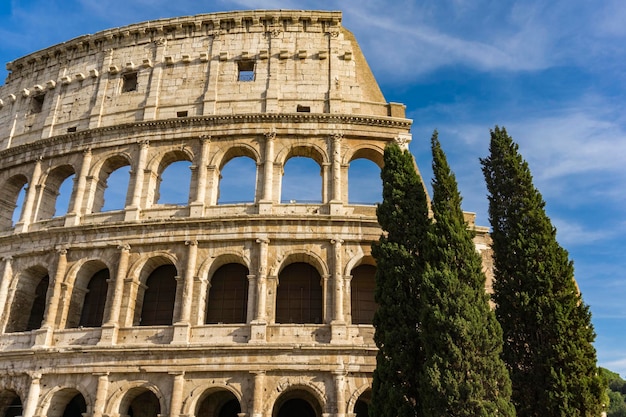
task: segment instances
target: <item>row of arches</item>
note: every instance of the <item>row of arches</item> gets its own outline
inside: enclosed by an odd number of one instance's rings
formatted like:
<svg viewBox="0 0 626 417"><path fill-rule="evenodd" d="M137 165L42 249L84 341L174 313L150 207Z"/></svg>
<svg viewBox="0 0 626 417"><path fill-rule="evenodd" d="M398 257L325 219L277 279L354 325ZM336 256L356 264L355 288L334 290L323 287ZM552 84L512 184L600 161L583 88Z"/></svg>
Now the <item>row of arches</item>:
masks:
<svg viewBox="0 0 626 417"><path fill-rule="evenodd" d="M107 321L114 320L114 282L111 278L111 272L102 262L90 261L84 264L73 285L65 284L65 291L56 317L50 318L56 313L49 311L52 288L50 276L47 270L41 266L31 267L18 275L10 305L10 316L5 328L6 333L29 331L40 328L46 319L54 326L63 328L100 327ZM137 282L128 283L124 289L126 315L122 313L121 326L141 326L172 325L177 319L176 310L182 296L179 283L180 279L176 266L161 259L155 259L147 262ZM188 297L205 300L197 309L195 322L199 324L247 324L253 319L249 298L255 296L256 289L248 268L242 263L228 262L218 268L207 277L206 284ZM318 270L308 262L294 262L284 266L277 276L273 322L277 324L320 324L324 322L324 281ZM350 287L350 315L352 324L371 324L376 307L374 298L375 276L376 266L362 263L351 270Z"/></svg>
<svg viewBox="0 0 626 417"><path fill-rule="evenodd" d="M165 398L157 388L148 384L142 384L130 388L120 397L117 415L132 417L159 417L166 408ZM283 392L276 400L272 408L271 417L322 417L324 407L319 398L304 387L295 386ZM60 388L53 391L49 398L44 400L44 404L38 406L40 414L49 417L82 417L95 414L92 406L81 392L74 388ZM193 417L237 417L242 415L242 406L241 399L232 391L222 388L209 388L200 394L193 411ZM19 395L14 390L0 390L0 417L21 417L24 412L24 406ZM351 411L355 417L368 417L368 406L372 392L367 388L354 403Z"/></svg>
<svg viewBox="0 0 626 417"><path fill-rule="evenodd" d="M382 200L382 184L380 178L380 168L382 164L382 151L368 149L352 153L353 158L344 165L338 161L328 162L321 152L308 146L294 146L277 161L268 162L249 147L240 144L224 152L217 165L207 165L205 160L195 161L193 153L177 149L170 149L164 152L143 150L149 145L141 145L140 151L94 156L89 149L81 158L76 154L64 163L43 168L41 161L36 162L34 168L21 167L13 172L0 173L0 213L0 230L7 230L19 223L26 224L71 214L82 215L108 211L123 210L128 207L145 208L161 205L186 205L194 202L207 205L246 203L270 200L277 204L298 202L325 203L332 200L358 204L373 204Z"/></svg>

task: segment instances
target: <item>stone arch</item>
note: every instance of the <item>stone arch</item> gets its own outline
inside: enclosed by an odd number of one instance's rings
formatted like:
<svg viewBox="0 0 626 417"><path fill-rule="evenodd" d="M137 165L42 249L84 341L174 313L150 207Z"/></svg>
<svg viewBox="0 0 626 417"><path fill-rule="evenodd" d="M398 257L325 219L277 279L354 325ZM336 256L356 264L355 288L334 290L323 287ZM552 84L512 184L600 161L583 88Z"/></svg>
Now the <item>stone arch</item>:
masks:
<svg viewBox="0 0 626 417"><path fill-rule="evenodd" d="M88 208L89 212L101 212L106 202L106 192L108 188L108 181L111 174L120 169L126 166L132 167L132 158L127 152L115 153L101 156L99 161L90 169L90 177L94 179L91 187ZM129 187L129 177L126 182L126 194L124 207L129 205L131 195Z"/></svg>
<svg viewBox="0 0 626 417"><path fill-rule="evenodd" d="M23 174L16 174L4 181L2 187L0 190L0 230L10 230L13 226L13 218L18 207L18 198L23 189L29 188L29 180L27 176ZM19 214L21 218L22 213Z"/></svg>
<svg viewBox="0 0 626 417"><path fill-rule="evenodd" d="M323 148L314 143L304 143L300 144L295 144L290 146L286 146L279 150L275 158L274 163L284 167L287 160L293 157L305 157L313 159L321 168L324 164L329 162L327 151Z"/></svg>
<svg viewBox="0 0 626 417"><path fill-rule="evenodd" d="M277 258L276 262L270 269L270 276L277 277L282 270L291 263L300 262L309 263L317 270L321 277L328 276L330 273L326 261L318 254L309 250L301 250L295 249L288 252Z"/></svg>
<svg viewBox="0 0 626 417"><path fill-rule="evenodd" d="M72 289L69 305L65 315L66 328L74 328L80 326L84 326L93 327L96 323L98 326L102 323L108 290L108 286L106 280L110 279L112 269L103 260L91 258L93 259L82 259L71 267L66 277L66 284ZM87 315L92 317L86 320ZM91 310L86 311L86 308Z"/></svg>
<svg viewBox="0 0 626 417"><path fill-rule="evenodd" d="M363 384L356 390L352 394L348 400L347 404L347 408L348 414L352 413L356 417L368 417L366 416L362 416L356 412L357 403L360 401L366 402L369 406L369 402L371 399L371 384Z"/></svg>
<svg viewBox="0 0 626 417"><path fill-rule="evenodd" d="M324 262L314 254L305 252L296 252L287 256L271 278L275 287L272 291L275 295L274 312L274 322L281 323L307 323L311 324L324 322L325 318L324 286L325 278L328 274ZM281 283L281 277L287 273L288 280ZM317 277L313 274L311 270L317 272ZM296 303L299 307L295 307Z"/></svg>
<svg viewBox="0 0 626 417"><path fill-rule="evenodd" d="M342 165L348 165L353 161L357 159L366 159L376 164L380 168L382 169L384 165L384 148L379 147L374 144L364 144L353 148L349 148L349 150L344 156L342 163Z"/></svg>
<svg viewBox="0 0 626 417"><path fill-rule="evenodd" d="M43 265L34 265L25 269L16 275L13 287L13 299L12 299L9 319L6 325L6 332L16 332L29 331L40 327L43 320L49 288L50 278L48 271ZM30 312L25 315L24 312Z"/></svg>
<svg viewBox="0 0 626 417"><path fill-rule="evenodd" d="M173 265L177 272L181 270L178 264L178 259L173 255L167 252L161 251L161 252L142 254L138 260L134 262L129 270L128 277L131 278L130 288L126 288L126 292L129 296L124 298L122 309L127 311L125 325L130 326L134 326L139 325L143 306L143 302L149 276L159 267L167 265Z"/></svg>
<svg viewBox="0 0 626 417"><path fill-rule="evenodd" d="M0 417L15 417L22 416L23 410L23 404L22 400L20 396L15 390L11 389L0 389Z"/></svg>
<svg viewBox="0 0 626 417"><path fill-rule="evenodd" d="M344 275L349 276L352 270L357 267L364 264L376 266L376 262L374 258L371 254L371 248L368 247L365 252L360 249L359 253L349 259L344 270Z"/></svg>
<svg viewBox="0 0 626 417"><path fill-rule="evenodd" d="M249 268L241 263L237 262L224 264L213 272L208 278L206 312L204 321L206 324L227 323L246 323L248 314L249 283L248 278L249 273Z"/></svg>
<svg viewBox="0 0 626 417"><path fill-rule="evenodd" d="M278 417L280 409L287 401L298 398L308 402L315 414L315 417L321 417L326 410L327 406L327 399L324 393L324 388L317 386L310 378L303 376L291 378L287 377L280 380L275 390L271 390L271 394L266 403L266 408L265 415L270 415L273 417ZM266 413L268 407L271 407L271 414Z"/></svg>
<svg viewBox="0 0 626 417"><path fill-rule="evenodd" d="M85 414L89 414L92 407L91 402L85 394L78 389L73 387L55 387L44 395L40 402L36 415L40 415L50 417L81 417ZM72 408L71 412L68 412L68 407Z"/></svg>
<svg viewBox="0 0 626 417"><path fill-rule="evenodd" d="M246 143L233 143L226 147L219 147L210 159L209 164L217 167L221 171L224 166L233 159L239 157L248 157L254 161L258 165L262 159L258 149Z"/></svg>
<svg viewBox="0 0 626 417"><path fill-rule="evenodd" d="M40 185L42 186L40 191L39 204L37 212L37 219L40 220L50 219L55 215L57 199L61 186L67 179L76 174L76 171L73 165L69 164L63 164L50 169L43 175ZM72 202L72 197L74 193L73 186L72 188L72 195L69 199L68 212Z"/></svg>
<svg viewBox="0 0 626 417"><path fill-rule="evenodd" d="M168 401L158 387L152 383L144 380L132 381L128 381L124 380L117 383L117 387L113 386L111 388L113 393L107 402L106 409L104 414L111 415L127 415L128 408L135 398L147 392L152 393L158 401L160 410L160 415L170 415L167 406Z"/></svg>
<svg viewBox="0 0 626 417"><path fill-rule="evenodd" d="M199 417L202 417L207 414L200 411L206 400L208 400L212 397L217 395L218 397L214 399L213 407L207 407L213 409L211 414L215 417L219 417L215 412L220 410L218 409L223 406L231 399L236 400L239 404L241 413L243 408L242 399L242 393L235 389L231 386L226 384L203 384L195 388L194 388L183 404L183 415L191 415Z"/></svg>
<svg viewBox="0 0 626 417"><path fill-rule="evenodd" d="M147 166L151 175L146 175L144 181L147 198L147 207L158 204L162 204L160 200L162 188L162 176L165 170L173 164L179 162L185 162L193 163L194 157L192 150L188 147L183 146L182 148L169 149L154 156ZM194 181L192 174L190 170L189 175L189 187L187 193L187 199L189 202L192 198L191 191L191 185Z"/></svg>

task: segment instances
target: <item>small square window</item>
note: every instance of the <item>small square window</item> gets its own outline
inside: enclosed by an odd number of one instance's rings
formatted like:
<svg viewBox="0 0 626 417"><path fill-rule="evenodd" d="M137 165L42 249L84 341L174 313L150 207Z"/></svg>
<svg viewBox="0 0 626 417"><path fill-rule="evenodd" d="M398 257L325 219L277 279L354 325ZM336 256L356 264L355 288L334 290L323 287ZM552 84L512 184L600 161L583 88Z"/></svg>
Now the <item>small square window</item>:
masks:
<svg viewBox="0 0 626 417"><path fill-rule="evenodd" d="M123 74L123 80L122 91L123 93L128 92L137 91L137 72L133 72L129 73Z"/></svg>
<svg viewBox="0 0 626 417"><path fill-rule="evenodd" d="M33 96L30 103L30 113L34 114L35 113L41 113L45 96L45 94L39 94L34 96Z"/></svg>
<svg viewBox="0 0 626 417"><path fill-rule="evenodd" d="M238 81L247 82L254 81L255 75L254 68L255 66L255 62L251 60L243 60L238 62Z"/></svg>

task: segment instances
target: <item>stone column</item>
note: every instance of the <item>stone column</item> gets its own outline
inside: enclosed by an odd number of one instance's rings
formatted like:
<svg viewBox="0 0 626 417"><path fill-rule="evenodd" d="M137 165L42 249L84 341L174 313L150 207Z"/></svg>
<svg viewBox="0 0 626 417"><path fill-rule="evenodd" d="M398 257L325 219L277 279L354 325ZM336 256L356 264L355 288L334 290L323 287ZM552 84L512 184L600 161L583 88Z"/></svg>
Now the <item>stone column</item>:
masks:
<svg viewBox="0 0 626 417"><path fill-rule="evenodd" d="M190 240L185 242L188 247L187 263L183 280L183 285L182 296L177 296L181 303L180 313L177 321L174 325L174 335L172 343L188 343L190 335L190 323L191 309L193 298L193 285L197 259L198 241L194 240Z"/></svg>
<svg viewBox="0 0 626 417"><path fill-rule="evenodd" d="M182 402L182 398L184 382L184 371L173 371L168 374L173 376L172 391L170 403L170 417L177 417L181 415Z"/></svg>
<svg viewBox="0 0 626 417"><path fill-rule="evenodd" d="M98 381L92 417L102 417L105 410L107 396L109 384L109 372L103 373L97 373L93 375L98 377Z"/></svg>
<svg viewBox="0 0 626 417"><path fill-rule="evenodd" d="M341 186L342 182L341 173L341 147L343 135L338 133L332 135L332 193L332 201L338 202L341 201Z"/></svg>
<svg viewBox="0 0 626 417"><path fill-rule="evenodd" d="M126 221L131 220L138 220L139 218L141 197L143 188L144 176L146 165L147 156L149 148L149 141L145 140L140 143L140 149L138 161L134 171L134 179L132 199L130 207L126 207L125 219Z"/></svg>
<svg viewBox="0 0 626 417"><path fill-rule="evenodd" d="M14 230L17 233L26 232L30 224L33 220L33 209L37 192L37 185L40 179L42 169L41 168L42 159L40 156L36 161L31 178L28 184L26 192L25 200L20 220L16 224Z"/></svg>
<svg viewBox="0 0 626 417"><path fill-rule="evenodd" d="M63 246L58 246L56 250L58 254L57 265L53 283L52 284L52 292L47 301L47 306L44 319L40 331L36 331L35 342L35 346L42 347L50 346L52 341L52 337L57 317L58 307L59 306L62 294L62 284L67 266L67 248Z"/></svg>
<svg viewBox="0 0 626 417"><path fill-rule="evenodd" d="M264 214L271 213L273 198L273 170L274 148L274 143L276 136L276 131L271 131L266 133L265 134L265 150L263 170L263 191L261 201L259 201L259 213Z"/></svg>
<svg viewBox="0 0 626 417"><path fill-rule="evenodd" d="M335 397L336 417L344 417L346 414L345 384L345 378L346 374L345 370L341 369L333 372L333 376L335 385Z"/></svg>
<svg viewBox="0 0 626 417"><path fill-rule="evenodd" d="M0 333L4 333L6 326L10 313L10 309L7 303L8 297L8 291L10 283L12 276L12 256L6 256L2 258L4 264L2 277L0 283Z"/></svg>
<svg viewBox="0 0 626 417"><path fill-rule="evenodd" d="M255 307L256 303L255 302L257 297L256 290L257 280L256 275L249 274L251 275L247 275L248 283L248 290L247 311L247 315L246 322L249 323L253 321L256 316Z"/></svg>
<svg viewBox="0 0 626 417"><path fill-rule="evenodd" d="M84 151L80 172L77 181L76 190L72 207L69 213L67 213L65 220L65 226L72 226L80 224L81 208L85 191L87 178L91 164L92 156L92 152L90 148Z"/></svg>
<svg viewBox="0 0 626 417"><path fill-rule="evenodd" d="M38 403L41 387L40 383L42 375L38 373L32 373L31 376L31 383L26 401L23 408L22 417L33 417L35 413Z"/></svg>
<svg viewBox="0 0 626 417"><path fill-rule="evenodd" d="M196 200L190 204L190 217L202 217L204 213L204 209L206 202L207 174L207 170L209 155L211 140L211 135L200 135L201 149L201 153L197 171L197 179Z"/></svg>
<svg viewBox="0 0 626 417"><path fill-rule="evenodd" d="M344 298L342 269L343 265L342 256L342 245L344 241L341 239L337 238L330 241L333 246L332 257L333 255L333 298L332 302L333 308L333 315L331 323L331 329L332 333L331 338L331 343L342 343L347 338L347 331L343 306L344 306Z"/></svg>
<svg viewBox="0 0 626 417"><path fill-rule="evenodd" d="M167 44L167 40L163 38L159 38L153 42L155 49L153 56L156 64L151 69L152 73L150 78L151 82L148 86L148 90L144 109L143 120L152 120L157 118L159 103L159 96L161 88L163 65L161 65L163 58L166 53Z"/></svg>
<svg viewBox="0 0 626 417"><path fill-rule="evenodd" d="M253 371L251 372L254 376L254 387L253 398L252 417L263 417L264 393L264 389L265 371Z"/></svg>
<svg viewBox="0 0 626 417"><path fill-rule="evenodd" d="M117 340L117 335L119 327L119 320L122 301L124 290L124 283L126 276L128 267L130 248L129 244L121 244L118 248L120 252L117 271L115 276L114 285L112 293L112 300L108 314L108 318L102 326L101 338L98 345L115 345Z"/></svg>
<svg viewBox="0 0 626 417"><path fill-rule="evenodd" d="M251 322L251 333L250 342L257 342L264 343L266 340L266 329L267 323L266 310L267 288L267 263L269 240L265 237L259 237L256 241L259 245L258 256L257 300L255 319Z"/></svg>

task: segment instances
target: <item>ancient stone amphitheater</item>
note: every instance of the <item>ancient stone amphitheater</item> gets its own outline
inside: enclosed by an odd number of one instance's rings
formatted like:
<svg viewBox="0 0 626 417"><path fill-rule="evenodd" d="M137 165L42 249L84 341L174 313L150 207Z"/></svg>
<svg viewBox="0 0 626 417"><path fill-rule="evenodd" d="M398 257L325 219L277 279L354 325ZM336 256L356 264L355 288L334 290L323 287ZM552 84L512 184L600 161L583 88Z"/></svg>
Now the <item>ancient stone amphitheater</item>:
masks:
<svg viewBox="0 0 626 417"><path fill-rule="evenodd" d="M369 246L381 235L373 206L348 203L348 170L353 160L365 158L381 167L383 149L391 140L406 146L411 136L403 105L386 102L352 34L341 26L341 12L295 11L254 11L210 14L146 22L83 36L7 63L9 74L0 94L0 417L57 417L256 416L366 416L376 352L371 321L376 307L373 296L375 265ZM319 165L321 176L320 202L281 201L282 168L292 157L308 157ZM248 203L220 204L220 172L232 159L252 158L256 169L254 200ZM166 205L159 201L163 171L182 160L191 166L187 203ZM109 177L124 168L130 172L127 189L107 189ZM62 183L72 184L68 207L59 213L57 198ZM105 209L105 198L113 190L126 196L121 208ZM486 230L478 227L477 248L485 250Z"/></svg>

